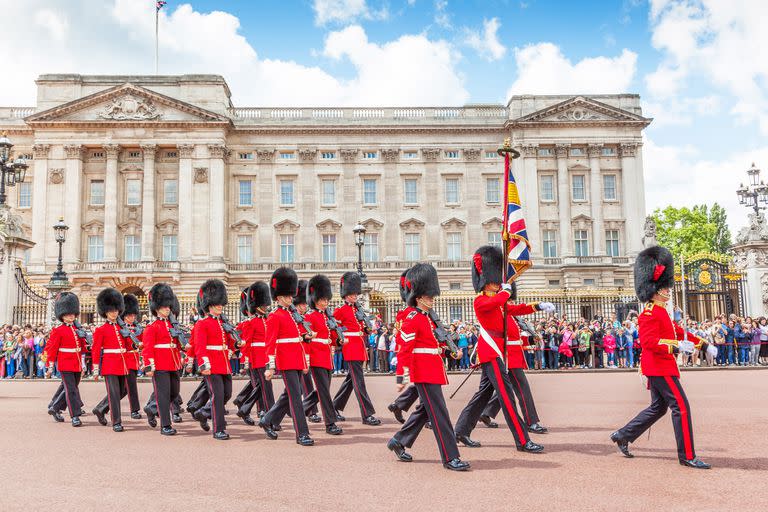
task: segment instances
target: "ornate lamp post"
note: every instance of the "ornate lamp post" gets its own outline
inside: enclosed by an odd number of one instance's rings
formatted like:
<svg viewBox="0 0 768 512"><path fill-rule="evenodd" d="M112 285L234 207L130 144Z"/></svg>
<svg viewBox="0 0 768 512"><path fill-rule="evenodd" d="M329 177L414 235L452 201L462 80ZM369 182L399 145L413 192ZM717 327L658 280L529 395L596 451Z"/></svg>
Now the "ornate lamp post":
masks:
<svg viewBox="0 0 768 512"><path fill-rule="evenodd" d="M23 158L17 158L11 162L10 159L10 151L13 145L4 131L0 137L0 206L5 206L6 202L6 186L13 187L16 183L20 183L24 181L26 171L28 166Z"/></svg>
<svg viewBox="0 0 768 512"><path fill-rule="evenodd" d="M365 238L366 228L361 224L359 223L354 227L353 232L355 236L355 243L358 249L358 273L360 276L363 283L367 283L367 279L363 270L362 261L362 250L365 242Z"/></svg>
<svg viewBox="0 0 768 512"><path fill-rule="evenodd" d="M62 254L62 247L66 240L66 235L69 228L64 222L61 216L58 221L53 227L56 241L58 245L58 258L56 271L52 273L50 281L45 287L49 292L47 323L49 328L52 324L53 320L53 306L56 295L61 292L71 289L72 285L69 281L66 273L63 269Z"/></svg>
<svg viewBox="0 0 768 512"><path fill-rule="evenodd" d="M757 217L761 216L760 211L767 208L768 200L768 186L764 182L760 181L760 171L753 162L752 165L747 171L749 178L749 184L745 186L742 182L737 190L740 204L753 209Z"/></svg>

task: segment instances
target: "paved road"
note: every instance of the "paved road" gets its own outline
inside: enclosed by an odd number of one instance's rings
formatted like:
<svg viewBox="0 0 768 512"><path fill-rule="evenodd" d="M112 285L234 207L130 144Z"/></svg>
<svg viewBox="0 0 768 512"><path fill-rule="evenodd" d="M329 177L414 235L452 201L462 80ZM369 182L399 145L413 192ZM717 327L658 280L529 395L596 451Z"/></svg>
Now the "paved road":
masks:
<svg viewBox="0 0 768 512"><path fill-rule="evenodd" d="M330 510L343 511L416 509L497 511L514 509L537 510L764 510L768 505L768 371L725 371L684 373L683 380L692 408L696 447L700 456L715 466L709 473L678 466L669 414L633 445L636 459L622 459L607 436L647 404L649 398L636 373L570 373L529 375L540 413L551 433L533 438L547 447L543 455L517 453L508 430L479 427L473 436L484 444L480 449L462 448L462 457L472 463L472 472L455 474L441 468L433 434L425 430L413 450L414 463L398 463L384 445L399 426L385 408L395 394L392 377L369 377L369 388L383 425L375 428L362 425L351 400L342 437L325 436L321 425L310 425L317 444L309 449L295 444L288 418L278 441L268 441L260 429L248 427L230 415L230 442L216 442L186 415L176 438L165 438L147 427L145 420L125 420L126 432L117 435L88 415L81 429L54 423L44 410L57 382L0 382L0 430L3 434L0 478L3 483L0 510L165 510ZM448 405L454 421L478 384L476 375ZM104 394L104 383L86 382L81 387L88 410ZM183 397L189 396L196 384L188 381L182 384ZM462 378L454 374L446 391L453 390ZM142 382L139 392L145 400L151 385Z"/></svg>

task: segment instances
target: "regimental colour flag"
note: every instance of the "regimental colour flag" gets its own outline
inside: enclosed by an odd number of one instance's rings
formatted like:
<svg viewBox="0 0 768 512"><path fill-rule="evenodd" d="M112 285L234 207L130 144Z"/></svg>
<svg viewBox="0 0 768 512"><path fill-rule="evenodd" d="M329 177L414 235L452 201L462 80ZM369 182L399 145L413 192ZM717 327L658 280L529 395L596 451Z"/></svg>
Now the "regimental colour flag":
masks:
<svg viewBox="0 0 768 512"><path fill-rule="evenodd" d="M156 3L156 10L159 11L167 4L167 1L161 0L157 0Z"/></svg>
<svg viewBox="0 0 768 512"><path fill-rule="evenodd" d="M499 150L504 157L505 190L504 209L504 223L502 237L506 251L507 265L505 278L508 283L512 283L526 270L532 266L531 255L531 246L528 238L525 220L515 179L510 164L510 153Z"/></svg>

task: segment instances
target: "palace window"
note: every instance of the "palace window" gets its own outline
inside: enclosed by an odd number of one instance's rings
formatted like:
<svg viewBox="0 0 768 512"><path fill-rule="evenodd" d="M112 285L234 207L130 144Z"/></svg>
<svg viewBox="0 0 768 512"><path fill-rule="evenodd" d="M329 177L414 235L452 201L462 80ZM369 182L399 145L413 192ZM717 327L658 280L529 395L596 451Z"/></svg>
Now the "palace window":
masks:
<svg viewBox="0 0 768 512"><path fill-rule="evenodd" d="M486 178L486 192L485 196L486 200L486 203L500 203L500 178Z"/></svg>
<svg viewBox="0 0 768 512"><path fill-rule="evenodd" d="M538 156L543 157L547 157L552 156L552 149L550 148L539 148L537 152Z"/></svg>
<svg viewBox="0 0 768 512"><path fill-rule="evenodd" d="M451 151L445 151L444 155L446 159L458 159L459 157L459 151L453 150L449 150Z"/></svg>
<svg viewBox="0 0 768 512"><path fill-rule="evenodd" d="M253 257L253 239L251 235L238 235L237 238L237 259L239 264L248 264L252 263Z"/></svg>
<svg viewBox="0 0 768 512"><path fill-rule="evenodd" d="M282 160L291 160L295 159L295 153L293 152L280 152L279 155L279 159Z"/></svg>
<svg viewBox="0 0 768 512"><path fill-rule="evenodd" d="M94 180L90 182L90 205L95 206L104 206L104 180Z"/></svg>
<svg viewBox="0 0 768 512"><path fill-rule="evenodd" d="M485 158L488 159L496 159L500 157L496 151L485 151Z"/></svg>
<svg viewBox="0 0 768 512"><path fill-rule="evenodd" d="M162 261L178 261L178 244L177 235L162 235Z"/></svg>
<svg viewBox="0 0 768 512"><path fill-rule="evenodd" d="M177 192L177 180L173 179L171 180L164 180L163 187L163 203L167 205L176 205L178 201Z"/></svg>
<svg viewBox="0 0 768 512"><path fill-rule="evenodd" d="M336 158L336 154L335 152L327 151L323 151L325 152L321 152L321 159L326 160L332 160Z"/></svg>
<svg viewBox="0 0 768 512"><path fill-rule="evenodd" d="M141 204L141 180L135 179L127 179L126 182L126 204L130 206L135 206Z"/></svg>
<svg viewBox="0 0 768 512"><path fill-rule="evenodd" d="M334 206L336 203L336 180L330 179L325 179L321 181L322 187L322 206Z"/></svg>
<svg viewBox="0 0 768 512"><path fill-rule="evenodd" d="M586 201L585 180L585 175L572 175L572 197L573 201Z"/></svg>
<svg viewBox="0 0 768 512"><path fill-rule="evenodd" d="M417 261L421 258L420 254L421 244L421 240L420 233L405 233L405 261Z"/></svg>
<svg viewBox="0 0 768 512"><path fill-rule="evenodd" d="M615 149L612 147L603 147L601 150L601 155L604 156L613 156L617 153L615 153Z"/></svg>
<svg viewBox="0 0 768 512"><path fill-rule="evenodd" d="M418 181L415 179L404 179L404 203L412 205L418 203Z"/></svg>
<svg viewBox="0 0 768 512"><path fill-rule="evenodd" d="M373 262L378 261L379 257L379 241L377 233L366 233L364 236L363 257L363 260L367 262Z"/></svg>
<svg viewBox="0 0 768 512"><path fill-rule="evenodd" d="M449 285L449 289L452 290L461 290L461 282L450 282Z"/></svg>
<svg viewBox="0 0 768 512"><path fill-rule="evenodd" d="M583 285L586 286L595 286L595 279L593 278L586 278L584 279L583 280Z"/></svg>
<svg viewBox="0 0 768 512"><path fill-rule="evenodd" d="M241 160L253 160L255 155L251 152L239 152L237 157Z"/></svg>
<svg viewBox="0 0 768 512"><path fill-rule="evenodd" d="M449 306L449 314L450 322L459 321L463 321L463 305L459 304L453 304Z"/></svg>
<svg viewBox="0 0 768 512"><path fill-rule="evenodd" d="M574 241L575 255L578 257L585 257L589 256L589 247L588 234L587 230L575 230L574 235Z"/></svg>
<svg viewBox="0 0 768 512"><path fill-rule="evenodd" d="M556 230L544 230L543 233L542 243L544 258L557 258L557 253Z"/></svg>
<svg viewBox="0 0 768 512"><path fill-rule="evenodd" d="M295 254L294 253L294 234L280 234L280 261L285 263L294 261Z"/></svg>
<svg viewBox="0 0 768 512"><path fill-rule="evenodd" d="M322 234L322 262L336 262L336 234Z"/></svg>
<svg viewBox="0 0 768 512"><path fill-rule="evenodd" d="M106 157L105 156L105 153L102 151L95 151L91 153L91 157L95 159L102 158Z"/></svg>
<svg viewBox="0 0 768 512"><path fill-rule="evenodd" d="M287 206L294 206L294 180L280 180L280 206L286 207Z"/></svg>
<svg viewBox="0 0 768 512"><path fill-rule="evenodd" d="M540 186L540 200L543 202L555 202L554 183L554 176L549 174L544 174L539 176Z"/></svg>
<svg viewBox="0 0 768 512"><path fill-rule="evenodd" d="M608 256L615 257L619 256L619 230L606 230L605 232L606 252Z"/></svg>
<svg viewBox="0 0 768 512"><path fill-rule="evenodd" d="M402 154L402 158L407 160L408 159L417 159L419 154L415 151L404 151Z"/></svg>
<svg viewBox="0 0 768 512"><path fill-rule="evenodd" d="M377 159L378 155L378 153L374 151L365 151L367 152L363 152L363 159L370 160Z"/></svg>
<svg viewBox="0 0 768 512"><path fill-rule="evenodd" d="M128 154L128 158L140 158L141 156L141 152L139 151L129 151Z"/></svg>
<svg viewBox="0 0 768 512"><path fill-rule="evenodd" d="M609 201L613 201L617 199L616 180L616 175L612 174L603 175L603 196L604 200Z"/></svg>
<svg viewBox="0 0 768 512"><path fill-rule="evenodd" d="M88 237L87 241L88 247L88 262L99 262L103 260L104 254L104 250L103 235L92 235Z"/></svg>
<svg viewBox="0 0 768 512"><path fill-rule="evenodd" d="M377 181L374 179L363 179L363 205L375 205L377 202Z"/></svg>
<svg viewBox="0 0 768 512"><path fill-rule="evenodd" d="M445 180L445 202L448 204L459 204L459 180L455 178L449 178Z"/></svg>
<svg viewBox="0 0 768 512"><path fill-rule="evenodd" d="M126 235L124 242L124 261L128 262L132 262L139 261L141 257L141 246L140 237L135 235Z"/></svg>
<svg viewBox="0 0 768 512"><path fill-rule="evenodd" d="M31 202L32 186L31 182L22 182L18 184L18 208L28 208L32 206Z"/></svg>
<svg viewBox="0 0 768 512"><path fill-rule="evenodd" d="M572 148L570 151L570 155L573 156L584 156L585 153L583 148Z"/></svg>
<svg viewBox="0 0 768 512"><path fill-rule="evenodd" d="M460 232L448 232L447 235L447 260L460 260L462 253L462 238Z"/></svg>
<svg viewBox="0 0 768 512"><path fill-rule="evenodd" d="M495 247L502 248L502 232L493 231L488 233L487 237L488 241L488 245L494 246Z"/></svg>
<svg viewBox="0 0 768 512"><path fill-rule="evenodd" d="M552 280L548 280L548 286L555 287L559 287L560 285L560 281L559 279L556 279Z"/></svg>
<svg viewBox="0 0 768 512"><path fill-rule="evenodd" d="M165 152L165 157L168 158L177 158L178 156L178 152L176 151L169 151Z"/></svg>
<svg viewBox="0 0 768 512"><path fill-rule="evenodd" d="M614 286L620 288L625 286L625 279L620 279L616 278L618 279L614 279Z"/></svg>
<svg viewBox="0 0 768 512"><path fill-rule="evenodd" d="M239 180L239 206L244 207L248 207L252 206L252 182L249 180Z"/></svg>

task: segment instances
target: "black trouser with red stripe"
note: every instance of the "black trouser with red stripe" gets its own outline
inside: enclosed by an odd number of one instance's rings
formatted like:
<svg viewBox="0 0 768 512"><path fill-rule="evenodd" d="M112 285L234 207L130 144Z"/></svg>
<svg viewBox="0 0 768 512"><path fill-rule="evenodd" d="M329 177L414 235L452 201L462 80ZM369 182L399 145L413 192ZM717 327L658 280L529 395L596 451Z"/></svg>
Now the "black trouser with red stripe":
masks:
<svg viewBox="0 0 768 512"><path fill-rule="evenodd" d="M285 388L283 392L272 407L269 409L261 420L268 425L278 425L284 416L290 411L293 421L294 428L297 438L302 435L309 435L308 425L302 407L302 386L301 381L303 372L300 370L283 370L281 371Z"/></svg>
<svg viewBox="0 0 768 512"><path fill-rule="evenodd" d="M190 397L187 403L187 407L190 412L202 409L206 404L210 398L210 394L208 390L207 381L203 379Z"/></svg>
<svg viewBox="0 0 768 512"><path fill-rule="evenodd" d="M154 391L151 397L152 403L148 405L148 409L154 414L159 416L161 427L171 427L171 404L179 399L180 383L180 377L178 371L170 371L156 370L152 378L153 381Z"/></svg>
<svg viewBox="0 0 768 512"><path fill-rule="evenodd" d="M63 392L57 391L49 407L56 411L61 411L67 406L71 418L80 417L80 411L83 405L78 387L81 379L81 372L77 372L61 371L61 383L60 387L63 387Z"/></svg>
<svg viewBox="0 0 768 512"><path fill-rule="evenodd" d="M514 392L520 404L520 411L525 422L529 426L539 422L539 418L527 379L525 373L522 368L508 368L508 375ZM501 407L497 392L493 396L481 414L495 419Z"/></svg>
<svg viewBox="0 0 768 512"><path fill-rule="evenodd" d="M232 375L228 373L226 374L212 374L205 377L211 397L211 411L210 416L213 422L213 433L225 431L226 427L225 412L225 405L232 395Z"/></svg>
<svg viewBox="0 0 768 512"><path fill-rule="evenodd" d="M310 372L302 376L302 387L304 400L316 391L313 383L313 378ZM315 402L308 411L304 406L305 412L308 416L310 415L317 414L318 410Z"/></svg>
<svg viewBox="0 0 768 512"><path fill-rule="evenodd" d="M419 397L418 391L415 385L412 384L405 389L394 401L393 404L401 410L406 412L414 404Z"/></svg>
<svg viewBox="0 0 768 512"><path fill-rule="evenodd" d="M183 401L179 393L176 398L171 401L170 406L171 410L173 414L181 414L182 410L181 408ZM151 412L155 415L158 415L157 402L155 395L155 390L150 395L147 403L145 406Z"/></svg>
<svg viewBox="0 0 768 512"><path fill-rule="evenodd" d="M135 413L140 411L140 403L138 395L137 383L137 379L138 371L129 368L127 378L127 391L131 413Z"/></svg>
<svg viewBox="0 0 768 512"><path fill-rule="evenodd" d="M442 462L445 463L460 456L455 436L449 414L442 391L442 386L438 384L426 384L420 383L414 385L417 391L420 402L414 411L394 437L399 442L406 447L412 447L422 429L427 421L431 422L434 435L436 439Z"/></svg>
<svg viewBox="0 0 768 512"><path fill-rule="evenodd" d="M618 431L620 437L629 442L633 442L657 421L665 415L668 408L672 411L672 420L677 444L678 456L680 460L689 460L695 458L694 442L690 409L687 398L678 377L672 376L648 376L648 385L651 392L651 404L634 418L625 426Z"/></svg>
<svg viewBox="0 0 768 512"><path fill-rule="evenodd" d="M330 386L332 371L328 369L320 367L310 367L310 372L308 375L315 381L315 389L305 396L303 403L303 408L305 415L317 414L317 404L320 403L323 419L326 426L334 424L336 420L336 415L330 391Z"/></svg>
<svg viewBox="0 0 768 512"><path fill-rule="evenodd" d="M501 357L495 359L481 364L482 375L479 388L461 413L456 423L455 432L457 436L469 436L476 425L483 411L495 391L501 399L500 403L505 419L518 447L522 446L529 441L527 429L517 412L511 382L508 374L505 370Z"/></svg>
<svg viewBox="0 0 768 512"><path fill-rule="evenodd" d="M253 368L249 369L250 382L251 392L241 403L239 410L248 416L251 412L253 407L257 402L259 405L258 410L267 412L274 405L275 401L273 389L271 381L266 379L264 375L266 368L263 367L259 368Z"/></svg>
<svg viewBox="0 0 768 512"><path fill-rule="evenodd" d="M98 403L94 409L104 415L110 412L112 424L121 423L121 411L120 402L128 393L128 385L127 376L119 375L104 375L104 380L107 390L107 395Z"/></svg>
<svg viewBox="0 0 768 512"><path fill-rule="evenodd" d="M361 415L363 419L374 414L375 410L366 389L363 367L363 361L347 361L349 371L339 389L333 399L333 405L336 411L343 411L353 390L359 403L360 407Z"/></svg>

